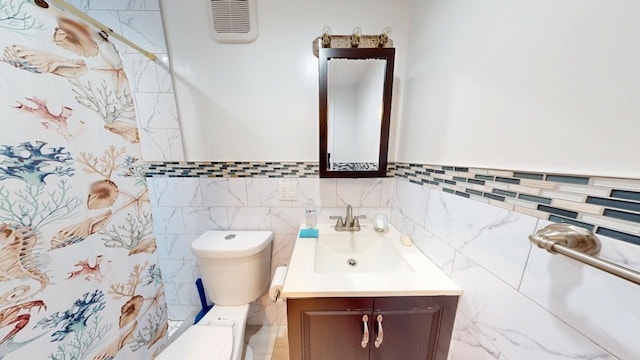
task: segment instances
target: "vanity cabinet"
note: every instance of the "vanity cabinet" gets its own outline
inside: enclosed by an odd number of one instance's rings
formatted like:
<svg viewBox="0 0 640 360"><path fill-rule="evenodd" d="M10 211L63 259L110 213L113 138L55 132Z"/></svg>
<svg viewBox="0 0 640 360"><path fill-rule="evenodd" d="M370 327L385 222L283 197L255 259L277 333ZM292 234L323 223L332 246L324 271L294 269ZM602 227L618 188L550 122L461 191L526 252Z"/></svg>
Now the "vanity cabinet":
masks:
<svg viewBox="0 0 640 360"><path fill-rule="evenodd" d="M447 357L458 298L457 296L429 296L427 297L374 297L352 298L291 298L287 299L288 318L289 350L290 360L359 360L363 359L388 360L445 360Z"/></svg>

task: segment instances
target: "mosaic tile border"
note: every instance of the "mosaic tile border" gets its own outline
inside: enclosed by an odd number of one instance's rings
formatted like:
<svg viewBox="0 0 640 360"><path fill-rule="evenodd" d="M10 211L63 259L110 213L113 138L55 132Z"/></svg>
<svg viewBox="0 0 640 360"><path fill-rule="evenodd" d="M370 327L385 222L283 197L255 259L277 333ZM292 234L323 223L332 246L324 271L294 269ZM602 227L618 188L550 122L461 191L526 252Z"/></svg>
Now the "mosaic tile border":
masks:
<svg viewBox="0 0 640 360"><path fill-rule="evenodd" d="M267 177L274 178L291 177L296 178L315 177L319 176L319 162L242 162L238 161L222 162L164 162L145 162L144 167L145 177ZM387 177L393 177L395 172L395 167L393 163L387 165Z"/></svg>
<svg viewBox="0 0 640 360"><path fill-rule="evenodd" d="M231 161L229 162L145 162L144 169L146 177L270 177L274 178L291 177L301 178L308 177L317 177L319 174L318 162L249 162Z"/></svg>
<svg viewBox="0 0 640 360"><path fill-rule="evenodd" d="M417 184L535 217L551 221L573 224L593 231L598 234L640 245L640 180L620 178L595 177L559 174L526 172L406 163L395 163L395 176Z"/></svg>

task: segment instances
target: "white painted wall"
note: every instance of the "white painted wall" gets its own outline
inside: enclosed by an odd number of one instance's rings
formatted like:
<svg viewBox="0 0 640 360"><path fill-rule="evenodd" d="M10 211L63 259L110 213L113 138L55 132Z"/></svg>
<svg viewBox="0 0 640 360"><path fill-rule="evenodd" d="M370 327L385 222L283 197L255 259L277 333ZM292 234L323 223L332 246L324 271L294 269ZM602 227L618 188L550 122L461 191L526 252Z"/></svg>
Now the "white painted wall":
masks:
<svg viewBox="0 0 640 360"><path fill-rule="evenodd" d="M567 0L509 1L413 0L411 8L411 30L402 121L396 160L414 162L627 177L640 177L637 161L640 151L640 38L640 2L631 0Z"/></svg>
<svg viewBox="0 0 640 360"><path fill-rule="evenodd" d="M365 34L379 33L386 25L392 28L392 38L397 49L396 74L403 74L407 48L408 14L408 0L394 1L373 0L343 1L336 0L312 1L258 0L258 39L252 44L218 44L208 36L207 4L206 0L175 1L161 0L162 10L169 48L173 64L176 91L186 145L188 160L225 160L318 161L318 79L317 60L312 53L312 40L319 36L324 26L330 26L334 34L350 34L355 26L360 26ZM394 93L394 115L397 115L400 103L402 78L396 78Z"/></svg>

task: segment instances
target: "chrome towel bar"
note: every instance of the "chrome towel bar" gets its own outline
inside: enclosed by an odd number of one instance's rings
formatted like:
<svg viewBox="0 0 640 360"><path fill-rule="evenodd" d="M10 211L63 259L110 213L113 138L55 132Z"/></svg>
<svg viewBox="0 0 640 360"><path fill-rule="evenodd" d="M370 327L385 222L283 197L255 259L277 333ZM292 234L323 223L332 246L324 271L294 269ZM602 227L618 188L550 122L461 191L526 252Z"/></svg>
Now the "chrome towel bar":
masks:
<svg viewBox="0 0 640 360"><path fill-rule="evenodd" d="M602 259L592 256L600 251L600 242L596 235L590 231L580 227L572 225L560 223L554 223L544 228L529 236L529 240L537 246L544 249L553 254L558 253L582 262L634 283L640 285L640 272L636 271Z"/></svg>

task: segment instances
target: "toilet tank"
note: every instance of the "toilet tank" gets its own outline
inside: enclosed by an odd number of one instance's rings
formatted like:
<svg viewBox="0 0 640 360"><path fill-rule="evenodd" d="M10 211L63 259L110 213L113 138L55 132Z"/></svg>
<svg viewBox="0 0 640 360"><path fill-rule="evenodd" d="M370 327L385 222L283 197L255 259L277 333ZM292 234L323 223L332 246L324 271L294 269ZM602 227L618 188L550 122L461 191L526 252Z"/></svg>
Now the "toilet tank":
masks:
<svg viewBox="0 0 640 360"><path fill-rule="evenodd" d="M241 305L250 303L261 295L269 284L271 265L271 252L273 236L272 231L206 231L193 241L191 245L192 251L196 258L202 274L202 279L208 298L217 305Z"/></svg>

